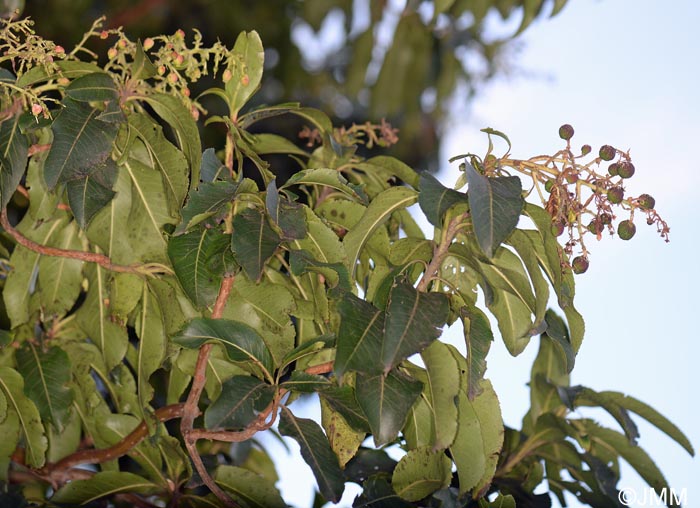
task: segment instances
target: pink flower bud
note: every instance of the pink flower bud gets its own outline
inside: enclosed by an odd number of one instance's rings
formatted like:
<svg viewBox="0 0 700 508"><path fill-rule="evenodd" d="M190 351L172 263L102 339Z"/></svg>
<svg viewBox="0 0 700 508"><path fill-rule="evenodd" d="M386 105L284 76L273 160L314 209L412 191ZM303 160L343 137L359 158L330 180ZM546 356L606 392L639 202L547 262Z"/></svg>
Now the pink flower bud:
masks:
<svg viewBox="0 0 700 508"><path fill-rule="evenodd" d="M149 37L144 40L143 45L144 50L148 50L152 48L154 45L154 41L153 39Z"/></svg>
<svg viewBox="0 0 700 508"><path fill-rule="evenodd" d="M32 114L35 116L37 116L43 112L43 109L41 105L37 104L33 104L31 107Z"/></svg>

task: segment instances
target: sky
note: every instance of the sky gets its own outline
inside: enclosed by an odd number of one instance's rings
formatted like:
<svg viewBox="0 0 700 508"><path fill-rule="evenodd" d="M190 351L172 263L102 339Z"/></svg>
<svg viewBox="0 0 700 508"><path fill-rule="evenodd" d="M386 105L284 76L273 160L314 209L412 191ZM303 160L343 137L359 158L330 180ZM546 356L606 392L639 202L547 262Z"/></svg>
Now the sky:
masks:
<svg viewBox="0 0 700 508"><path fill-rule="evenodd" d="M700 336L697 324L700 282L698 255L700 229L694 207L700 200L700 167L695 152L699 139L700 98L697 89L700 82L700 43L697 38L700 3L693 0L662 2L652 0L571 0L556 18L538 20L520 39L524 46L515 61L521 72L492 81L468 107L458 108L444 129L439 179L447 185L457 179L457 166L446 162L451 156L467 152L485 153L487 140L480 128L491 127L507 133L513 143L512 156L522 158L557 151L562 145L556 131L563 122L575 126L573 146L609 144L630 151L637 171L627 185L629 194L651 193L656 199L656 209L671 226L671 242L666 245L653 228L638 220L637 235L629 242L608 238L587 245L591 252L589 271L577 277L576 306L586 320L586 334L571 381L599 390L616 390L641 399L666 415L686 433L695 447L700 446L700 398L696 389L700 384L696 359L700 358ZM517 427L529 405L528 373L537 349L536 338L521 356L512 359L497 340L489 354L487 377L491 379L501 402L505 423ZM686 489L688 506L700 506L700 463L664 434L637 419L641 436L639 444L652 456L676 492ZM310 506L313 480L305 466L283 452L278 466L284 498L297 506ZM642 500L647 487L631 468L625 466L618 488L630 489ZM356 490L350 489L339 506L350 506ZM583 413L615 426L600 413ZM448 340L461 340L460 332L448 332ZM495 30L514 30L514 26L495 25ZM580 506L570 497L570 506ZM657 506L639 503L631 506Z"/></svg>

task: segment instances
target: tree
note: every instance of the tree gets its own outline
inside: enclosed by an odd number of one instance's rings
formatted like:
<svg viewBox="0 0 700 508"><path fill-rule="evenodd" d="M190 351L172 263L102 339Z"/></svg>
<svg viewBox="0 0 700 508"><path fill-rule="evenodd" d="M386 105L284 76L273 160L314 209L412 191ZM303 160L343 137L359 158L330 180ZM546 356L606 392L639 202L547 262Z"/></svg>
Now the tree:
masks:
<svg viewBox="0 0 700 508"><path fill-rule="evenodd" d="M360 146L396 144L397 131L384 121L335 128L323 111L289 103L255 108L250 103L263 78L264 50L257 32L241 32L231 50L219 42L209 46L183 31L133 42L120 30L103 30L99 21L71 51L33 33L29 20L4 21L1 34L0 183L5 326L0 336L0 462L3 504L186 506L286 506L276 489L274 461L253 437L263 431L295 438L325 500L338 501L348 480L363 485L355 506L547 506L568 491L592 507L619 506L620 459L629 462L653 488L664 488L665 478L639 445L633 414L654 424L692 454L694 450L683 433L657 411L631 396L570 385L568 380L584 335L583 319L574 306L574 274L587 271L586 239L610 231L630 240L641 215L667 239L668 229L649 194L627 195L620 185L635 173L629 154L610 146L573 148L573 127L564 124L558 133L565 146L551 155L516 161L508 153L465 154L453 189L389 156L362 157ZM532 368L531 407L520 429L504 428L496 395L484 373L493 332L488 311L509 351L516 356L538 335L540 350ZM250 132L259 121L288 115L302 119L307 146L301 148L277 132ZM295 416L294 400L314 396L323 412L321 422ZM467 355L440 340L442 327L460 321ZM285 181L278 181L270 154L291 158L300 170ZM612 414L620 429L604 428L582 414L586 407L599 407ZM224 146L203 149L199 129L223 128ZM415 203L435 229L427 239L407 209ZM110 41L104 64L86 47L92 39ZM203 96L220 101L226 114L211 114L203 104ZM213 85L196 98L190 87L206 76ZM398 463L385 452L389 446L406 451ZM485 128L485 135L510 142L504 133ZM552 291L560 311L547 309ZM547 494L533 493L546 478ZM522 216L532 225L518 228Z"/></svg>

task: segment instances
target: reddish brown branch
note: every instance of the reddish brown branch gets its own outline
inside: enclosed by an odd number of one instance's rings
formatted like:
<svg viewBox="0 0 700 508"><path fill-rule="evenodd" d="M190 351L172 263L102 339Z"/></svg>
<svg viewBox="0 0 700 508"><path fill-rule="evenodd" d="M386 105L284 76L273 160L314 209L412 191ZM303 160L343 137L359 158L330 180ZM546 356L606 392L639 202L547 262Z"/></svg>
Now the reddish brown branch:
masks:
<svg viewBox="0 0 700 508"><path fill-rule="evenodd" d="M234 508L239 508L238 504L225 493L215 482L207 470L196 447L197 438L194 428L194 419L200 414L199 407L199 401L206 383L206 370L212 344L204 344L199 351L191 388L184 406L184 412L181 422L181 430L187 450L197 471L205 484L225 505ZM234 275L227 275L223 279L212 313L212 318L220 318L233 285Z"/></svg>
<svg viewBox="0 0 700 508"><path fill-rule="evenodd" d="M34 252L44 255L55 257L60 257L95 263L110 271L142 275L146 274L147 270L145 270L147 265L137 264L127 266L113 263L110 258L102 254L97 253L51 247L39 244L24 236L11 225L8 218L6 208L0 212L0 224L15 241L20 245Z"/></svg>

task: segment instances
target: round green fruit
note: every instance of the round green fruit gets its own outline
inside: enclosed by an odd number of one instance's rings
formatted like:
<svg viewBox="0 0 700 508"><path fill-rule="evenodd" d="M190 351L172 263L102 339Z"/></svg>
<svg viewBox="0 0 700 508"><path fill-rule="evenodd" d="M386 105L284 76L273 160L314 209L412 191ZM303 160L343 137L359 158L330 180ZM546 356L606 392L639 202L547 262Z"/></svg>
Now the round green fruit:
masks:
<svg viewBox="0 0 700 508"><path fill-rule="evenodd" d="M634 175L635 171L635 166L630 162L626 161L620 163L618 171L619 176L623 178L630 178Z"/></svg>
<svg viewBox="0 0 700 508"><path fill-rule="evenodd" d="M617 231L619 236L622 240L629 240L635 235L636 231L636 227L632 221L626 220L619 223Z"/></svg>
<svg viewBox="0 0 700 508"><path fill-rule="evenodd" d="M652 210L655 206L655 199L651 195L647 194L643 194L638 197L637 202L640 208L644 210Z"/></svg>
<svg viewBox="0 0 700 508"><path fill-rule="evenodd" d="M624 188L617 186L610 188L607 192L607 197L609 202L613 204L617 204L621 203L624 197Z"/></svg>
<svg viewBox="0 0 700 508"><path fill-rule="evenodd" d="M615 148L609 145L604 145L600 148L599 153L599 157L603 160L608 161L612 160L615 156L616 152Z"/></svg>
<svg viewBox="0 0 700 508"><path fill-rule="evenodd" d="M589 266L589 262L587 258L583 256L579 256L574 258L572 262L572 268L574 273L579 274L586 272Z"/></svg>
<svg viewBox="0 0 700 508"><path fill-rule="evenodd" d="M581 154L585 156L586 155L590 153L592 149L590 145L586 144L581 147Z"/></svg>
<svg viewBox="0 0 700 508"><path fill-rule="evenodd" d="M573 127L569 124L563 124L559 129L559 135L561 139L565 140L569 140L573 137L574 131Z"/></svg>
<svg viewBox="0 0 700 508"><path fill-rule="evenodd" d="M547 180L545 183L544 187L547 192L550 193L551 193L554 187L554 180Z"/></svg>
<svg viewBox="0 0 700 508"><path fill-rule="evenodd" d="M596 235L602 232L602 225L597 219L593 219L587 226L588 231Z"/></svg>

